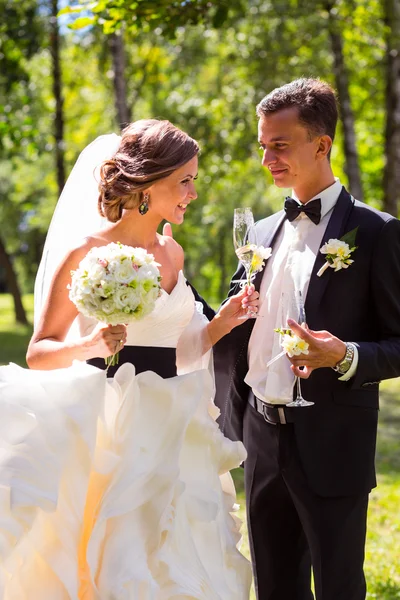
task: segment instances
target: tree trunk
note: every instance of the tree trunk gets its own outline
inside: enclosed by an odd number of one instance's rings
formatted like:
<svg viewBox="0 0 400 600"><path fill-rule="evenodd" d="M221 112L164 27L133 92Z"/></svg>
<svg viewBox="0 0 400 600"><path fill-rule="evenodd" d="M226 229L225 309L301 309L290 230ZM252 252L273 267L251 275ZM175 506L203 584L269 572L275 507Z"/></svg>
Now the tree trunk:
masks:
<svg viewBox="0 0 400 600"><path fill-rule="evenodd" d="M9 291L13 297L16 321L24 325L29 325L25 310L22 303L22 299L16 275L9 255L1 238L0 239L0 263L5 269L7 285Z"/></svg>
<svg viewBox="0 0 400 600"><path fill-rule="evenodd" d="M385 143L385 153L386 161L383 178L384 196L384 210L397 217L400 200L400 5L398 0L385 0L384 4L387 33L386 112Z"/></svg>
<svg viewBox="0 0 400 600"><path fill-rule="evenodd" d="M51 20L50 49L52 61L53 85L53 93L56 105L54 124L55 150L55 156L57 177L58 191L60 196L65 183L64 146L64 125L63 106L62 87L61 74L60 51L60 38L57 18L58 10L58 0L51 0Z"/></svg>
<svg viewBox="0 0 400 600"><path fill-rule="evenodd" d="M329 1L325 3L325 7L329 14L329 32L334 61L334 70L336 86L337 89L344 134L345 171L348 178L350 191L358 200L363 201L363 191L359 165L358 154L356 145L355 122L354 115L352 110L349 89L349 82L347 70L345 65L343 49L343 41L340 29L340 25L333 10L336 1Z"/></svg>
<svg viewBox="0 0 400 600"><path fill-rule="evenodd" d="M126 61L123 37L122 33L117 32L110 35L109 43L111 52L114 76L113 80L114 84L115 103L117 118L120 127L122 128L131 121L131 112L127 100L127 88L125 76L126 65Z"/></svg>

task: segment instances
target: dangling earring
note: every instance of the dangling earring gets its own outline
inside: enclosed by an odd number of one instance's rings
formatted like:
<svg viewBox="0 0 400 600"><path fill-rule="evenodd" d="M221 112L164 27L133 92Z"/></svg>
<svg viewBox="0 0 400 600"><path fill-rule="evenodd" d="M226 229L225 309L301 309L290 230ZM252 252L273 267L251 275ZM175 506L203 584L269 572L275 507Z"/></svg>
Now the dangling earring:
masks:
<svg viewBox="0 0 400 600"><path fill-rule="evenodd" d="M149 195L150 194L146 193L143 195L143 199L142 201L139 205L138 209L140 214L143 215L144 215L148 212L149 208L148 202L149 200Z"/></svg>

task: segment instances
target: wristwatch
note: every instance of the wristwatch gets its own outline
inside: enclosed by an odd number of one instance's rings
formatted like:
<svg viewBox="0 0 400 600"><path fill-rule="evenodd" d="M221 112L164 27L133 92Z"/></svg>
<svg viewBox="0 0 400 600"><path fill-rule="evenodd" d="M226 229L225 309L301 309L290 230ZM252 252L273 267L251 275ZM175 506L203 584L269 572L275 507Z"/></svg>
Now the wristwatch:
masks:
<svg viewBox="0 0 400 600"><path fill-rule="evenodd" d="M344 358L333 367L333 370L337 372L342 375L348 372L352 364L354 358L355 350L354 344L350 343L351 342L346 342L346 352Z"/></svg>

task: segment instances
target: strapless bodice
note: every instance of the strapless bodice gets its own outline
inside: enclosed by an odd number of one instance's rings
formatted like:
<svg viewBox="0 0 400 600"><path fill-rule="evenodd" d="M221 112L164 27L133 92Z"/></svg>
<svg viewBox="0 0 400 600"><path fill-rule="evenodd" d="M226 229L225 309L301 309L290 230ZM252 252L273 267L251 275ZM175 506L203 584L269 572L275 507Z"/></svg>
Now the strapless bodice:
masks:
<svg viewBox="0 0 400 600"><path fill-rule="evenodd" d="M142 346L175 348L182 333L189 323L193 315L195 305L193 293L187 284L183 272L180 270L177 282L170 294L162 290L152 313L143 318L128 325L126 346ZM97 324L97 320L79 315L79 329L82 336L89 335Z"/></svg>

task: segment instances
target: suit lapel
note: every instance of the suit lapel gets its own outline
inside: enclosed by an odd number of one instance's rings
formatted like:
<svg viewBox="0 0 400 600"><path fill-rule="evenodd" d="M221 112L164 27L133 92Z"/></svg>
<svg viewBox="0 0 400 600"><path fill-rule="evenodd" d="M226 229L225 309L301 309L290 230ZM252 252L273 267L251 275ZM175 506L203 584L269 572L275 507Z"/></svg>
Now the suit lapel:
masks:
<svg viewBox="0 0 400 600"><path fill-rule="evenodd" d="M346 224L354 205L354 200L344 187L343 187L332 213L320 245L320 249L329 239L340 239L345 232L345 228ZM305 307L306 314L313 314L317 311L329 281L333 273L333 269L329 268L324 272L322 276L318 277L317 273L325 261L324 255L318 252L314 265L310 280Z"/></svg>
<svg viewBox="0 0 400 600"><path fill-rule="evenodd" d="M277 218L266 236L262 240L259 244L265 247L269 247L273 248L274 244L286 218L284 211L282 211L276 214ZM257 273L253 283L254 283L255 288L259 293L263 275L266 268Z"/></svg>

